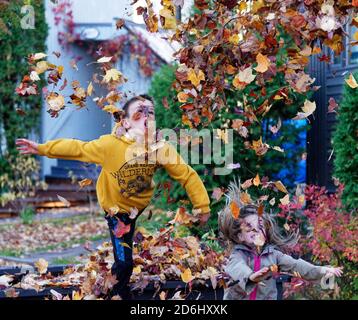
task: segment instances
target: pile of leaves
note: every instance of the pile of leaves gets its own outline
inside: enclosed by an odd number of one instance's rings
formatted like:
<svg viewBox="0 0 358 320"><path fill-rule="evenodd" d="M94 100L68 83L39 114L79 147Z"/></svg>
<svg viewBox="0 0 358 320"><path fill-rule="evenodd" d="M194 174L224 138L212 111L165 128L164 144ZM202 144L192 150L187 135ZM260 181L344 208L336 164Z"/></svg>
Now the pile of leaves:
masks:
<svg viewBox="0 0 358 320"><path fill-rule="evenodd" d="M194 285L210 283L213 288L226 286L222 269L225 259L224 254L216 252L206 245L200 242L198 238L192 236L180 237L175 234L175 223L181 221L184 212L178 214L168 226L153 234L149 234L144 228L139 227L135 233L133 253L134 263L134 270L131 278L132 290L137 291L143 291L149 284L153 284L160 299L167 299L167 293L163 291L159 292L162 286L166 281L175 280L185 282L187 289L183 291L190 291ZM36 263L37 273L30 273L19 279L12 275L5 275L0 277L0 289L4 289L8 297L15 297L19 294L18 289L33 289L37 291L52 288L52 298L58 300L73 299L77 300L119 298L110 296L110 290L117 281L110 271L114 260L111 242L105 242L91 253L84 265L71 266L64 271L62 275L55 277L47 271L48 265L47 261L41 259ZM71 297L61 295L55 288L63 288L75 287ZM178 291L172 299L184 299L187 293Z"/></svg>

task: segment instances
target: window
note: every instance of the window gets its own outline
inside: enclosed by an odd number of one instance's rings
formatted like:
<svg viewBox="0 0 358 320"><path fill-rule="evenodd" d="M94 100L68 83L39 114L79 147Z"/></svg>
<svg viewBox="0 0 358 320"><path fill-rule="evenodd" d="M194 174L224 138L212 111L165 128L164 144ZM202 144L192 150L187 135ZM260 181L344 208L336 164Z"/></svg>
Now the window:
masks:
<svg viewBox="0 0 358 320"><path fill-rule="evenodd" d="M349 34L350 36L348 48L348 62L350 65L353 64L358 64L358 45L351 45L351 43L356 42L358 42L358 28L354 26L352 26L351 25Z"/></svg>

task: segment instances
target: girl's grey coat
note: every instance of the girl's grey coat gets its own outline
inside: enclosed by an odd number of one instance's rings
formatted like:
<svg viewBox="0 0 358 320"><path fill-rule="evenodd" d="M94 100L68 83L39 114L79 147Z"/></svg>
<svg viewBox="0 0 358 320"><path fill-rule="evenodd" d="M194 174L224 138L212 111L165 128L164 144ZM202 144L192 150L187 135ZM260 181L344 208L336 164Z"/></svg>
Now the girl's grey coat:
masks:
<svg viewBox="0 0 358 320"><path fill-rule="evenodd" d="M254 272L254 260L259 261L259 269L274 265L278 265L279 271L292 273L294 271L298 272L305 280L320 280L324 274L323 267L315 266L301 259L295 259L288 255L284 254L271 245L266 245L259 256L253 250L242 244L237 244L234 247L225 270L226 273L231 277L235 284L224 290L224 300L248 300L252 299L263 300L277 300L276 280L272 276L262 281L264 285L255 283L249 280L249 276ZM254 294L251 293L255 290Z"/></svg>

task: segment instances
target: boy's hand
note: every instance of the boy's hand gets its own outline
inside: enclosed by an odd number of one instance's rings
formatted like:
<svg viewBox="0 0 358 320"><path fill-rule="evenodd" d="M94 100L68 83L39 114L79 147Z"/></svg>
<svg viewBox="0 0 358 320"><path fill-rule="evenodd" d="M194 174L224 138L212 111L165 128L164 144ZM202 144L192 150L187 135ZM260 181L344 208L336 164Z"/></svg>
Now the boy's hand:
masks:
<svg viewBox="0 0 358 320"><path fill-rule="evenodd" d="M261 281L264 280L267 275L270 271L270 268L266 267L264 267L258 271L253 273L249 276L249 278L252 282L256 282L256 283Z"/></svg>
<svg viewBox="0 0 358 320"><path fill-rule="evenodd" d="M35 142L30 140L24 139L18 139L16 140L17 150L20 151L20 154L39 154L38 149L38 144Z"/></svg>

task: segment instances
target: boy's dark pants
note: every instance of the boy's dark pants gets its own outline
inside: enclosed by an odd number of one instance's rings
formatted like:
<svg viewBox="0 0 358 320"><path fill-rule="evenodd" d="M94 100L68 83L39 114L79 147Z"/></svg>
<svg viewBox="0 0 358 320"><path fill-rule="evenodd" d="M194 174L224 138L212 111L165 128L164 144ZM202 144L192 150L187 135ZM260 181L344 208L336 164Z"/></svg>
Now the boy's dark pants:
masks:
<svg viewBox="0 0 358 320"><path fill-rule="evenodd" d="M132 254L133 238L135 228L135 224L136 220L139 216L145 209L139 212L135 219L130 219L128 213L120 213L115 216L111 217L108 215L105 217L107 221L110 233L112 243L113 247L114 259L115 261L112 267L112 274L117 276L116 277L119 282L115 284L111 293L111 296L118 295L124 300L131 299L129 283L132 274L133 268L133 258ZM121 238L117 238L114 234L114 231L118 222L118 218L127 225L130 224L130 231L122 236ZM121 244L126 243L125 246Z"/></svg>

